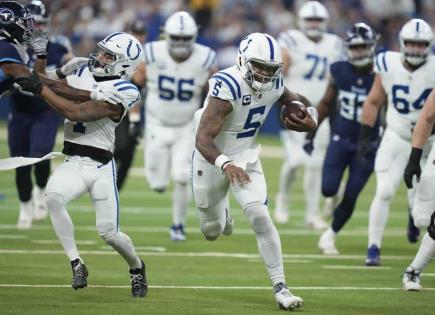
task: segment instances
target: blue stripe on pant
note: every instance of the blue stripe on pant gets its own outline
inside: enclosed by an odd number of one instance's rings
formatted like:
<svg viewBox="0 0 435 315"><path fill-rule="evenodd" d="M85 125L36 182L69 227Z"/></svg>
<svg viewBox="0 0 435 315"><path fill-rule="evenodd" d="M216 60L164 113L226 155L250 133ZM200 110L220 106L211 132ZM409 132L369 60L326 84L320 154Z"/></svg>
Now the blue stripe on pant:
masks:
<svg viewBox="0 0 435 315"><path fill-rule="evenodd" d="M332 229L338 233L341 229L350 218L354 210L357 199L360 193L364 187L373 171L374 165L375 155L366 160L361 160L357 154L357 144L351 142L346 139L334 139L334 136L328 148L323 166L322 183L322 192L325 197L330 197L337 194L344 172L348 167L348 178L344 195L342 200L334 211L334 216L332 224Z"/></svg>

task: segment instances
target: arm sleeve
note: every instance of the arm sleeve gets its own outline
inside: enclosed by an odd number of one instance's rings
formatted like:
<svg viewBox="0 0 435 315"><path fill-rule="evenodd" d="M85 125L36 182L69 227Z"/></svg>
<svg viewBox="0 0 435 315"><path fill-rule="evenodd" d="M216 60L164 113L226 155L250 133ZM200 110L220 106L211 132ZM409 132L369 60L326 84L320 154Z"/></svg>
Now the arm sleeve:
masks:
<svg viewBox="0 0 435 315"><path fill-rule="evenodd" d="M25 64L25 63L15 47L11 44L4 40L0 40L0 64L3 63L12 63Z"/></svg>
<svg viewBox="0 0 435 315"><path fill-rule="evenodd" d="M237 86L223 75L219 73L214 74L209 80L209 94L214 97L231 102L237 100Z"/></svg>

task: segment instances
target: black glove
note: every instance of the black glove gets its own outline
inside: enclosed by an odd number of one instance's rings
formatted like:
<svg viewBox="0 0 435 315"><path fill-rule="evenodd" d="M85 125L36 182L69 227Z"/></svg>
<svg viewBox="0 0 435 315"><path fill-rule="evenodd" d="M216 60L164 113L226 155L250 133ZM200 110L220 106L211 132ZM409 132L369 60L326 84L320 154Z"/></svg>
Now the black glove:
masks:
<svg viewBox="0 0 435 315"><path fill-rule="evenodd" d="M314 146L313 139L311 138L307 138L306 137L305 142L303 146L303 150L309 155L311 155L313 150L314 150Z"/></svg>
<svg viewBox="0 0 435 315"><path fill-rule="evenodd" d="M374 128L367 125L362 124L360 127L359 137L358 144L358 148L357 152L359 157L363 159L367 159L371 155L373 155L376 150L378 146L378 142L375 140L373 140Z"/></svg>
<svg viewBox="0 0 435 315"><path fill-rule="evenodd" d="M138 144L139 144L141 138L142 140L143 136L143 130L144 128L140 120L137 122L130 122L129 129L129 134L132 138L135 143Z"/></svg>
<svg viewBox="0 0 435 315"><path fill-rule="evenodd" d="M422 155L422 149L417 148L413 147L406 167L404 173L404 180L408 189L414 188L413 187L412 180L414 176L414 174L417 178L417 182L419 182L421 174L420 160Z"/></svg>
<svg viewBox="0 0 435 315"><path fill-rule="evenodd" d="M32 75L28 76L20 76L15 78L15 83L17 83L23 91L32 93L36 95L40 95L41 92L43 87L43 84L39 77L36 73L32 73Z"/></svg>

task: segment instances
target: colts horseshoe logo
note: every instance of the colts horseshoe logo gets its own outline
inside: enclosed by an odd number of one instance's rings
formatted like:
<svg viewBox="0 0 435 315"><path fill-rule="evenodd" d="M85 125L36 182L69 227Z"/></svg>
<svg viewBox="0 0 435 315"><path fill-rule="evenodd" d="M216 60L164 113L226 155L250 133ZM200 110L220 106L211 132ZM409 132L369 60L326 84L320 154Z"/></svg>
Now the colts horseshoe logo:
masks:
<svg viewBox="0 0 435 315"><path fill-rule="evenodd" d="M139 56L141 51L141 48L139 44L136 44L137 52L137 54L133 57L130 51L131 51L131 48L133 44L133 42L131 39L127 48L127 52L128 58L129 56L132 60L136 60Z"/></svg>

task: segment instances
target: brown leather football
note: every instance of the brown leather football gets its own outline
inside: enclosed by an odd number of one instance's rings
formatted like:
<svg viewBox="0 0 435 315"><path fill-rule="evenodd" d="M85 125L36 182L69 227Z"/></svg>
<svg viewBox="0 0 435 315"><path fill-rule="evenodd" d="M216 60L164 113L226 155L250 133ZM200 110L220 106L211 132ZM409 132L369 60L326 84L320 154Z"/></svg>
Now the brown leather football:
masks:
<svg viewBox="0 0 435 315"><path fill-rule="evenodd" d="M290 102L290 103L282 105L281 112L281 121L283 122L285 117L290 117L291 112L292 113L301 119L304 119L306 115L301 109L301 107L305 107L303 103L295 101Z"/></svg>

